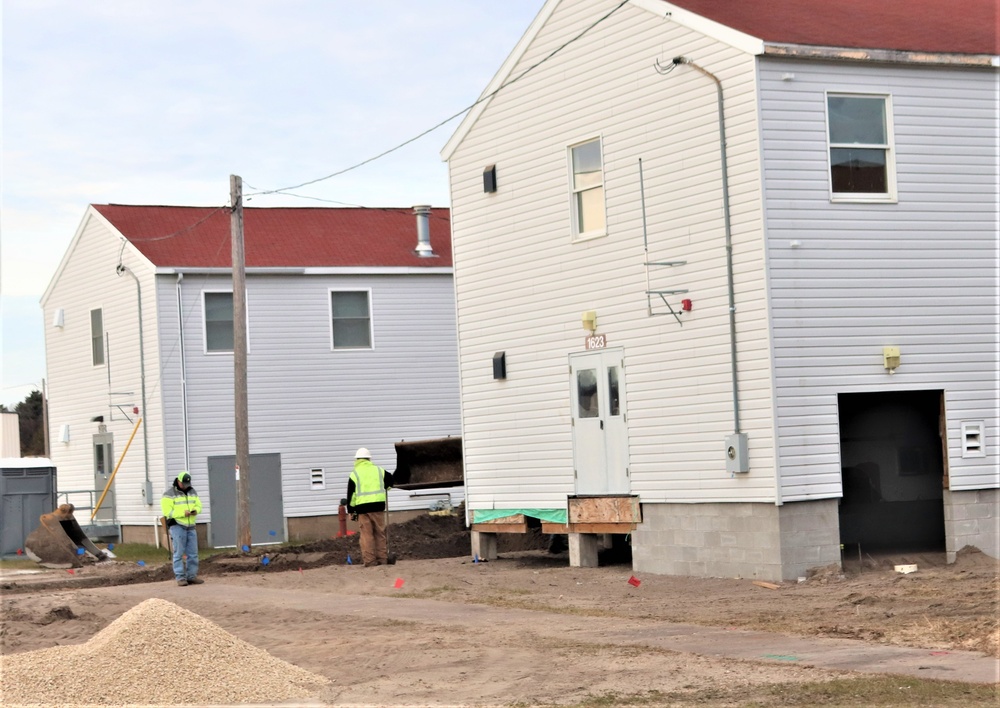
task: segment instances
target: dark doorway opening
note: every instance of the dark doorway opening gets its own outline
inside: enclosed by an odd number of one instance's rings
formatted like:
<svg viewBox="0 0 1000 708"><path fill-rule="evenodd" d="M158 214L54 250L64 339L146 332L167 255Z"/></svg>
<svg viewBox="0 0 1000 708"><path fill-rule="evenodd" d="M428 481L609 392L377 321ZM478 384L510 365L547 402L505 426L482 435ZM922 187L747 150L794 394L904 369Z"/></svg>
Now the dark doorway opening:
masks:
<svg viewBox="0 0 1000 708"><path fill-rule="evenodd" d="M883 393L839 394L838 400L843 491L839 512L841 544L858 547L867 552L939 552L945 549L943 494L945 466L940 427L943 403L943 391L933 390Z"/></svg>

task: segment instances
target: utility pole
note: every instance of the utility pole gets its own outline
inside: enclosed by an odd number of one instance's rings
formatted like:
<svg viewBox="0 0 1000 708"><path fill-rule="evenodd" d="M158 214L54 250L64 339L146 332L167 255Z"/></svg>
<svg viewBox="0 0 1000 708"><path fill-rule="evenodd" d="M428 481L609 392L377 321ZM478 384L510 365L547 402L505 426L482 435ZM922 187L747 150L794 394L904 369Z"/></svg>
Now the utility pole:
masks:
<svg viewBox="0 0 1000 708"><path fill-rule="evenodd" d="M240 549L251 547L249 490L250 480L248 416L246 312L244 231L241 176L231 175L230 180L232 209L231 216L231 228L233 283L233 322L235 438L235 472L237 487L237 544Z"/></svg>

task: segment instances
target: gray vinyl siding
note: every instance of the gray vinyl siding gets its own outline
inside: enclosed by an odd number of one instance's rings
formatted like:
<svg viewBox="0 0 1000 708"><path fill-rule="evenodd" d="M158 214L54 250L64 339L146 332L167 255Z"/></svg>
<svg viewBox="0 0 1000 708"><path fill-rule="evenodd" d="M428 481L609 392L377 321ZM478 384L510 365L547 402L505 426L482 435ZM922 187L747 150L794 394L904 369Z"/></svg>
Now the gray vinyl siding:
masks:
<svg viewBox="0 0 1000 708"><path fill-rule="evenodd" d="M771 395L753 58L638 8L628 5L494 97L449 158L461 360L462 398L468 503L471 509L563 507L574 488L568 354L584 350L583 310L597 310L599 332L624 353L632 490L645 501L773 501L775 492ZM684 66L664 77L653 71L654 58L666 62L679 53L690 57L721 77L726 90L743 426L750 434L752 473L734 478L726 474L722 440L733 428L725 257L716 90L713 81ZM602 137L608 236L572 244L566 146L596 136ZM517 76L575 36L614 6L595 0L559 5L511 73ZM687 260L687 266L652 271L651 287L686 289L696 305L680 326L670 315L647 317L639 159L643 162L650 260ZM506 351L508 379L493 381L490 361L496 351ZM481 174L490 164L496 164L498 192L484 195Z"/></svg>
<svg viewBox="0 0 1000 708"><path fill-rule="evenodd" d="M248 348L247 367L250 454L280 453L282 466L284 514L289 517L336 513L358 447L369 447L376 463L391 470L395 467L394 442L460 435L460 427L453 284L451 274L381 275L247 275ZM202 291L232 289L229 277L190 274L182 282L184 322L184 373L187 383L187 424L190 442L190 466L197 482L200 478L207 498L207 457L234 454L233 355L203 352ZM370 290L374 348L370 350L331 350L329 289ZM171 468L180 466L184 458L179 354L164 357L163 366L171 382L163 397L168 414L167 455ZM176 277L163 275L158 290L162 309L176 314L159 322L164 352L179 352ZM407 492L397 491L390 497L391 508L423 508L428 502L412 500ZM310 469L323 468L326 479L325 490L310 490Z"/></svg>
<svg viewBox="0 0 1000 708"><path fill-rule="evenodd" d="M93 435L99 431L95 417L102 416L108 432L113 435L113 466L121 460L114 482L116 519L124 524L153 525L159 512L160 481L163 477L162 454L162 421L159 402L158 349L155 336L157 315L152 266L129 246L125 247L96 213L89 209L43 301L51 458L57 469L58 492L94 489ZM103 366L92 366L90 311L101 307L110 350ZM142 289L147 409L143 410L136 281L127 274L117 275L116 266L121 262L138 276ZM144 496L146 468L144 444L149 440L149 474L154 486L150 505ZM53 315L58 308L64 311L64 328L53 327ZM62 443L58 436L63 425L70 426L70 442ZM86 505L87 496L73 496L69 501L79 506ZM143 424L136 428L133 407L139 407ZM82 514L81 522L89 520L89 512ZM136 434L125 453L134 429Z"/></svg>
<svg viewBox="0 0 1000 708"><path fill-rule="evenodd" d="M997 237L998 92L996 71L767 60L760 63L761 117L775 386L782 496L787 501L841 495L837 393L944 389L951 490L998 487L998 280ZM887 94L891 96L898 204L830 203L824 91ZM987 458L962 459L959 437L962 420L985 420ZM891 377L882 366L882 346L899 346L902 364Z"/></svg>

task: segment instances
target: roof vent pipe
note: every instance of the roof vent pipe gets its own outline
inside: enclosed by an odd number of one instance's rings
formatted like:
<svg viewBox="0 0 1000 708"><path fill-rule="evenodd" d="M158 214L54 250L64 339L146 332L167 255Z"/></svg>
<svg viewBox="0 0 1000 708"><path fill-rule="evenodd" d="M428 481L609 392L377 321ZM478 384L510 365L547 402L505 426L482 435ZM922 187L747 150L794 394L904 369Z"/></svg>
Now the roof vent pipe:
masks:
<svg viewBox="0 0 1000 708"><path fill-rule="evenodd" d="M429 205L420 205L412 207L416 215L417 229L417 246L414 252L420 257L432 257L435 255L431 246L430 239L430 216L432 207Z"/></svg>

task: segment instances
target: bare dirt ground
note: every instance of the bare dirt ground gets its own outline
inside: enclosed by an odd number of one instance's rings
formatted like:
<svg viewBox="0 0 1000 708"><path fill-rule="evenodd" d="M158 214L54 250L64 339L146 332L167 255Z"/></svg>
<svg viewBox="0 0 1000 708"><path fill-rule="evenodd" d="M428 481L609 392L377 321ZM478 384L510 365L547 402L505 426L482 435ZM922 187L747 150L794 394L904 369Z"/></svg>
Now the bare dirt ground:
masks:
<svg viewBox="0 0 1000 708"><path fill-rule="evenodd" d="M835 680L840 674L790 661L745 661L623 645L609 639L622 627L639 628L665 622L864 640L867 644L921 647L932 653L962 650L1000 657L999 564L975 550L964 551L954 565L930 555L869 561L869 567L828 568L773 590L744 579L705 579L633 573L630 565L605 556L602 568L568 568L567 554L548 554L541 536L505 539L529 550L502 549L498 560L478 564L468 557L468 534L459 519L424 517L390 529L390 550L401 558L396 565L371 568L345 564L348 553L357 558L356 538L334 539L276 552L220 556L202 562L203 585L178 589L167 566L144 568L122 563L87 567L70 575L65 570L1 578L0 648L5 655L86 641L116 618L150 596L168 599L210 620L236 636L288 662L330 678L333 683L318 693L315 705L615 705L619 704L808 705L783 696L800 684ZM916 562L920 570L905 576L895 572L890 562Z"/></svg>

